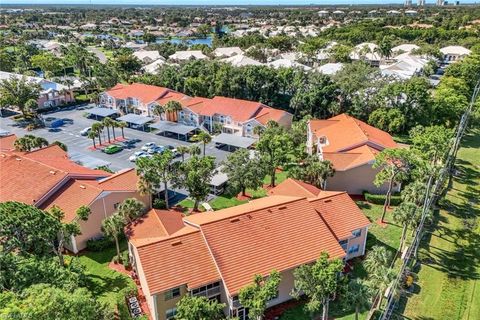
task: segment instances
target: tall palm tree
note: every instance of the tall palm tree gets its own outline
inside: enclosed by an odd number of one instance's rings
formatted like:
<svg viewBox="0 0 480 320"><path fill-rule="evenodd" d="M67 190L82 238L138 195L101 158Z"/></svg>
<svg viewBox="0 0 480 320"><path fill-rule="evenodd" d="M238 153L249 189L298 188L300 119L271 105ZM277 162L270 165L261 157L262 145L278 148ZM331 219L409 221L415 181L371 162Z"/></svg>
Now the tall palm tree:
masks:
<svg viewBox="0 0 480 320"><path fill-rule="evenodd" d="M368 285L373 289L378 290L379 294L379 298L374 304L374 308L380 307L383 301L384 293L394 280L396 276L396 271L391 268L382 266L378 271L370 275L368 280Z"/></svg>
<svg viewBox="0 0 480 320"><path fill-rule="evenodd" d="M119 205L118 210L119 215L122 216L125 221L128 222L132 221L135 217L141 216L145 208L142 202L141 202L134 198L129 198L127 199L126 199Z"/></svg>
<svg viewBox="0 0 480 320"><path fill-rule="evenodd" d="M176 148L177 150L177 152L181 155L182 159L182 162L184 162L185 158L185 154L189 153L190 148L188 146L180 145Z"/></svg>
<svg viewBox="0 0 480 320"><path fill-rule="evenodd" d="M92 131L96 132L99 139L99 145L103 144L102 143L101 138L101 132L103 131L104 125L100 122L96 122L92 124Z"/></svg>
<svg viewBox="0 0 480 320"><path fill-rule="evenodd" d="M125 139L124 130L124 128L128 126L126 122L122 121L117 123L119 124L117 125L119 129L120 127L120 130L121 128L122 138Z"/></svg>
<svg viewBox="0 0 480 320"><path fill-rule="evenodd" d="M193 156L195 155L199 155L201 152L201 150L199 146L195 144L195 145L190 146L189 149L188 153Z"/></svg>
<svg viewBox="0 0 480 320"><path fill-rule="evenodd" d="M114 140L116 140L115 128L118 128L118 123L119 125L118 121L117 121L113 119L111 119L111 125L113 137Z"/></svg>
<svg viewBox="0 0 480 320"><path fill-rule="evenodd" d="M370 306L371 292L365 280L356 278L351 280L348 284L348 286L344 301L349 306L353 306L355 309L355 320L359 320L359 313L368 310Z"/></svg>
<svg viewBox="0 0 480 320"><path fill-rule="evenodd" d="M384 266L388 266L390 262L392 257L390 252L383 246L373 246L368 253L366 258L364 262L364 266L366 270L370 273L375 273L379 270Z"/></svg>
<svg viewBox="0 0 480 320"><path fill-rule="evenodd" d="M164 108L160 105L156 104L158 105L153 106L152 111L153 115L158 116L160 119L161 117L161 116L164 112Z"/></svg>
<svg viewBox="0 0 480 320"><path fill-rule="evenodd" d="M399 251L402 251L404 246L407 230L410 227L414 227L416 224L416 218L417 206L413 203L407 202L403 202L397 207L396 207L392 213L394 221L402 226L402 232L400 242Z"/></svg>
<svg viewBox="0 0 480 320"><path fill-rule="evenodd" d="M182 110L183 109L181 104L177 101L172 100L168 102L167 102L163 108L164 112L166 113L167 119L167 120L171 121L177 121L177 112ZM171 116L173 113L173 120Z"/></svg>
<svg viewBox="0 0 480 320"><path fill-rule="evenodd" d="M106 218L102 221L102 227L101 225L102 230L106 236L113 237L116 245L117 257L118 261L122 260L121 259L119 243L119 236L125 225L125 221L122 216L121 216L117 213L114 214Z"/></svg>
<svg viewBox="0 0 480 320"><path fill-rule="evenodd" d="M110 134L110 126L113 126L113 120L111 118L107 117L105 117L102 122L103 126L107 129L108 142L111 143Z"/></svg>
<svg viewBox="0 0 480 320"><path fill-rule="evenodd" d="M203 144L203 155L205 158L206 152L206 144L207 144L212 141L212 136L208 133L204 131L201 131L201 132L193 136L192 140L195 141L202 142Z"/></svg>
<svg viewBox="0 0 480 320"><path fill-rule="evenodd" d="M96 140L95 140L98 135L98 132L97 132L92 129L92 130L89 131L87 137L91 139L92 139L93 143L93 146L96 150Z"/></svg>

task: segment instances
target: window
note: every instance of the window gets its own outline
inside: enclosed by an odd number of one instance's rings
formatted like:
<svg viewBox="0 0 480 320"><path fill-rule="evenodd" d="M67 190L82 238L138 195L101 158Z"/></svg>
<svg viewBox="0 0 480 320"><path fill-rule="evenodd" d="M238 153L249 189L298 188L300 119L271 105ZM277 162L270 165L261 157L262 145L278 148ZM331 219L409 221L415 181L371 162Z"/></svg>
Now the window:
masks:
<svg viewBox="0 0 480 320"><path fill-rule="evenodd" d="M358 252L359 250L359 245L357 245L359 244L355 245L349 248L348 253L349 254L353 254Z"/></svg>
<svg viewBox="0 0 480 320"><path fill-rule="evenodd" d="M180 296L180 288L175 288L170 290L165 293L165 300L169 300Z"/></svg>
<svg viewBox="0 0 480 320"><path fill-rule="evenodd" d="M352 235L356 238L361 236L361 229L356 229L358 230L354 230L352 233Z"/></svg>
<svg viewBox="0 0 480 320"><path fill-rule="evenodd" d="M166 319L169 320L173 320L176 314L176 308L171 308L173 309L167 309L166 312Z"/></svg>
<svg viewBox="0 0 480 320"><path fill-rule="evenodd" d="M180 118L183 119L184 119L185 116L184 111L180 111Z"/></svg>
<svg viewBox="0 0 480 320"><path fill-rule="evenodd" d="M343 240L339 242L340 245L345 252L347 250L348 240Z"/></svg>

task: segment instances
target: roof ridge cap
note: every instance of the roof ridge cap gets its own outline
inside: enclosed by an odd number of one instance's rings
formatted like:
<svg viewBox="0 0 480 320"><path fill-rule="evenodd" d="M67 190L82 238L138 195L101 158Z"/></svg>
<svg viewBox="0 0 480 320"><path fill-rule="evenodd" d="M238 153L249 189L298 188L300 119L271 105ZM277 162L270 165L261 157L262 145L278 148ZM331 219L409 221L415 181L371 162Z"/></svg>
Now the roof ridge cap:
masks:
<svg viewBox="0 0 480 320"><path fill-rule="evenodd" d="M99 181L97 182L100 184L101 184L115 178L133 170L135 169L133 168L125 168L115 173L110 175Z"/></svg>

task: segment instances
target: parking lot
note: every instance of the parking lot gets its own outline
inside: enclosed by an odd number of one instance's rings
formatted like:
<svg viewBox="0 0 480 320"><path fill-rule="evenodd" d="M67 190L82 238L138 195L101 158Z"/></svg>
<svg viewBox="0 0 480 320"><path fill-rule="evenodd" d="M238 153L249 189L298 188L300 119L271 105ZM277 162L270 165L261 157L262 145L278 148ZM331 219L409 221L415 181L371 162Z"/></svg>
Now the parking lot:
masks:
<svg viewBox="0 0 480 320"><path fill-rule="evenodd" d="M26 134L31 134L45 138L50 142L57 140L66 144L68 148L69 153L80 159L84 156L89 162L94 163L96 159L98 163L106 161L112 170L116 171L125 168L135 167L134 163L127 160L135 151L139 151L144 144L148 142L153 142L160 146L172 145L176 147L180 145L194 145L191 143L158 135L153 132L145 132L128 128L124 129L125 139L137 139L141 140L134 148L126 149L114 154L106 154L100 150L92 150L93 143L91 139L80 134L83 129L91 126L97 120L85 118L84 114L89 110L81 110L73 109L54 112L43 117L53 117L63 119L71 119L57 130L52 130L48 128L37 129L30 132L16 125L12 118L0 118L0 129L8 131L15 134L20 137ZM216 157L217 164L226 158L229 152L215 148L214 143L210 143L206 149L206 154ZM108 141L106 128L102 137L102 142ZM117 138L121 136L121 129L115 129Z"/></svg>

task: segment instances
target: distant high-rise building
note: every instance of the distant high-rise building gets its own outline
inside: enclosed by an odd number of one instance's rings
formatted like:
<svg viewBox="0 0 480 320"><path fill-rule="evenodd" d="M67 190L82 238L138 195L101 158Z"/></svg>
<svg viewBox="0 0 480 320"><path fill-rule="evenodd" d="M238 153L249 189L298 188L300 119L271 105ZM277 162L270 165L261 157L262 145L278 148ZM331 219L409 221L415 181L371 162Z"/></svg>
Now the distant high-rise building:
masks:
<svg viewBox="0 0 480 320"><path fill-rule="evenodd" d="M418 6L425 6L425 0L418 0L417 3Z"/></svg>
<svg viewBox="0 0 480 320"><path fill-rule="evenodd" d="M436 3L437 6L443 6L445 3L445 1L443 0L437 0Z"/></svg>
<svg viewBox="0 0 480 320"><path fill-rule="evenodd" d="M411 7L412 5L412 0L405 0L404 5L406 7Z"/></svg>

